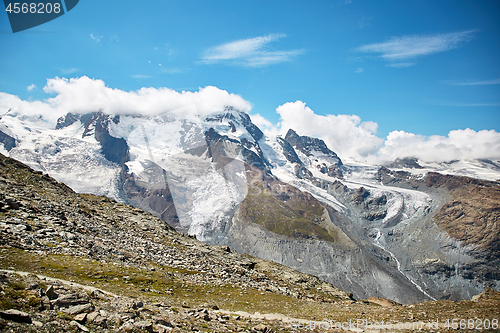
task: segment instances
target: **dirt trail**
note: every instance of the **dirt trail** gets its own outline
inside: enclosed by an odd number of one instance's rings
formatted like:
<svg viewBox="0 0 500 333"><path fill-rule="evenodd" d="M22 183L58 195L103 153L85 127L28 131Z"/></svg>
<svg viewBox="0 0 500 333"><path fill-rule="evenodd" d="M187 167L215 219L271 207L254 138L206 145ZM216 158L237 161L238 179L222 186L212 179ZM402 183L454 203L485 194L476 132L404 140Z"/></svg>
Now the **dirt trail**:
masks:
<svg viewBox="0 0 500 333"><path fill-rule="evenodd" d="M63 284L71 287L75 287L83 289L87 291L92 292L96 290L105 294L112 297L120 297L120 296L104 290L98 288L80 284L75 282L65 280L57 278L54 278L39 274L28 272L12 270L0 269L0 273L10 273L17 274L22 276L33 275L38 277L39 279L49 281L59 282Z"/></svg>
<svg viewBox="0 0 500 333"><path fill-rule="evenodd" d="M289 317L279 313L263 314L256 312L253 314L247 312L241 311L236 312L227 310L216 310L212 312L228 315L231 315L254 319L267 320L277 320L282 321L285 325L301 324L305 327L307 324L312 325L316 325L316 327L321 327L322 322L308 320ZM93 287L62 279L50 277L43 275L29 272L13 270L0 269L0 273L4 273L17 274L22 276L33 275L42 280L58 282L70 287L80 288L85 290L91 292L96 290L112 297L123 297L99 288ZM362 332L363 330L354 328L349 331Z"/></svg>
<svg viewBox="0 0 500 333"><path fill-rule="evenodd" d="M361 328L355 327L355 323L351 323L354 325L345 325L346 323L342 326L336 328L335 323L324 321L313 321L304 319L289 317L283 314L275 313L262 314L258 312L252 314L244 311L232 311L220 309L212 312L227 315L238 316L252 319L274 321L279 321L288 326L294 326L297 330L297 332L305 332L310 331L310 326L325 332L333 331L334 327L336 332L341 331L361 332L372 333L384 332L385 333L398 332L401 330L382 329L384 330ZM12 270L0 269L0 273L6 273L17 274L23 276L32 275L36 276L40 279L54 282L58 282L70 287L80 288L85 290L91 292L96 290L112 297L124 297L104 290L102 289L62 279L50 277L43 275L29 272ZM444 328L444 323L439 323L438 328ZM424 324L423 330L427 330L427 328Z"/></svg>

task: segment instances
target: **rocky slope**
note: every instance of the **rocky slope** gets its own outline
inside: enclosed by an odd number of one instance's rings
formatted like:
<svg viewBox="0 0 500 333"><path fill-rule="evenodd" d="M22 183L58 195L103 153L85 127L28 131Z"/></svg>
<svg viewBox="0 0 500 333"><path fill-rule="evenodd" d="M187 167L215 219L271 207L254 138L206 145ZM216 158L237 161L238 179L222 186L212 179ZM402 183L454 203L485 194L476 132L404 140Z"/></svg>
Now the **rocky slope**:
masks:
<svg viewBox="0 0 500 333"><path fill-rule="evenodd" d="M425 174L432 169L428 164L410 158L396 161L386 167L353 164L347 165L320 139L303 136L290 129L285 137L265 137L246 113L227 107L222 111L203 118L180 119L166 114L150 117L104 114L100 112L85 114L66 114L54 128L41 118L10 113L2 118L0 130L14 140L14 146L4 139L5 153L63 182L78 192L98 194L148 211L182 233L192 235L208 244L227 246L236 251L276 262L319 277L323 280L353 293L357 298L384 297L402 303L436 299L468 299L488 287L499 288L496 247L498 234L497 213L499 203L494 184L484 189L477 183L451 189L444 185L425 185ZM460 168L452 171L493 176L500 174L496 161L446 163L438 166ZM478 194L471 201L464 195L469 192Z"/></svg>
<svg viewBox="0 0 500 333"><path fill-rule="evenodd" d="M421 325L425 331L444 327L447 318L457 315L461 318L487 319L491 327L500 306L500 295L491 289L471 301L457 303L441 301L405 306L380 298L356 301L348 294L317 278L274 263L237 253L228 247L208 245L175 231L165 222L146 212L101 196L78 194L45 174L35 171L15 160L0 155L0 330L7 332L182 332L190 331L251 332L296 331L298 327L315 327L322 331L337 331L334 325L356 320L353 331L372 328L367 322L380 321ZM338 233L333 241L342 241Z"/></svg>
<svg viewBox="0 0 500 333"><path fill-rule="evenodd" d="M351 301L350 295L312 276L294 271L286 267L235 253L227 247L210 246L175 231L163 221L139 209L116 202L107 198L90 195L78 195L65 185L12 159L0 156L0 199L1 267L64 278L71 278L87 284L101 285L115 292L126 292L130 295L140 295L151 298L165 297L168 302L187 309L204 304L235 309L272 309L272 299L307 299L322 302ZM35 293L27 292L26 298L35 297L34 304L46 310L53 310L51 319L57 317L58 309L71 316L83 313L93 313L96 307L87 296L75 296L65 304L61 299L43 290ZM109 308L100 312L92 321L106 329L108 324L116 329L120 327L132 305L129 300L121 300L118 306L125 314L117 317L117 312ZM58 295L75 295L70 291L59 286L55 288ZM203 316L208 315L207 310L190 312L204 322ZM37 279L31 277L29 290L39 290ZM245 306L257 296L261 304ZM17 307L7 299L2 303L3 307ZM19 278L14 276L3 277L5 281L14 281ZM235 299L234 294L245 293L241 300ZM55 328L47 327L48 331L57 330L58 323ZM164 308L167 314L173 311ZM151 309L146 317L151 317Z"/></svg>
<svg viewBox="0 0 500 333"><path fill-rule="evenodd" d="M491 182L472 179L466 177L446 176L435 173L429 173L426 177L426 185L430 187L445 187L451 194L452 200L445 204L434 218L437 224L452 237L463 242L464 244L479 246L490 254L492 258L500 259L500 229L497 224L500 220L500 185L496 182Z"/></svg>

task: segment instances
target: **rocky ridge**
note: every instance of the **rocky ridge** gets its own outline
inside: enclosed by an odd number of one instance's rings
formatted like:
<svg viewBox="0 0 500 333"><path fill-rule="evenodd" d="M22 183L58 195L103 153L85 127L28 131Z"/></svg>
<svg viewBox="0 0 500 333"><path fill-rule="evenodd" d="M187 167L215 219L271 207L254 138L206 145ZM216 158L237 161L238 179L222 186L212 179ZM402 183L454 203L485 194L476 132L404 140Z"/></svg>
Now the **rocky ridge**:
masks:
<svg viewBox="0 0 500 333"><path fill-rule="evenodd" d="M65 185L12 159L0 155L0 204L1 262L2 268L26 270L63 277L70 274L89 284L101 285L118 290L125 288L154 297L169 296L174 299L196 299L195 303L209 302L214 291L231 294L238 290L251 290L253 296L262 294L277 295L288 298L310 300L317 302L352 302L352 296L312 276L294 271L286 267L236 253L225 247L204 244L189 236L178 233L163 221L139 209L116 202L108 198L76 194ZM56 292L52 295L50 289L36 288L41 308L56 311L61 308L68 314L92 313L95 307L88 297L75 294L62 287L54 286ZM235 300L225 297L216 303L227 305ZM67 298L55 297L56 293L74 295ZM108 317L107 322L114 321L113 328L120 328L115 320ZM17 277L3 277L9 281ZM53 301L48 303L45 296ZM191 306L183 302L187 309Z"/></svg>
<svg viewBox="0 0 500 333"><path fill-rule="evenodd" d="M259 332L296 331L298 327L317 327L313 331L340 331L331 323L358 320L382 320L422 322L426 330L436 319L443 328L443 316L459 315L493 319L500 306L500 295L489 289L471 301L458 303L443 301L404 306L379 297L357 302L352 296L313 276L298 272L284 266L236 253L227 247L208 245L175 231L163 221L139 209L103 197L77 194L63 184L12 159L0 156L0 330L7 332L181 332L191 331L212 332ZM263 316L259 313L282 313ZM362 330L354 326L353 331Z"/></svg>
<svg viewBox="0 0 500 333"><path fill-rule="evenodd" d="M293 163L298 163L306 167L312 167L318 170L322 173L332 177L342 178L345 170L342 162L335 152L329 149L323 140L306 136L299 136L294 130L289 129L284 139L278 140L284 149L286 158ZM301 160L298 156L296 152L303 154L305 161ZM284 142L288 144L287 146Z"/></svg>
<svg viewBox="0 0 500 333"><path fill-rule="evenodd" d="M197 236L199 240L270 260L316 276L354 294L357 298L383 297L406 304L427 299L468 299L488 287L498 288L500 282L495 264L480 248L495 247L495 196L486 198L489 209L471 219L451 219L458 223L450 229L433 217L454 197L447 186L427 186L423 181L424 170L418 169L419 161L405 158L390 165L394 170L366 165L344 165L338 156L320 139L302 136L291 130L283 137L265 137L245 113L228 107L205 118L191 119L176 118L166 114L150 117L123 115L108 115L98 112L63 117L55 129L40 117L25 117L19 114L10 114L2 119L2 132L15 136L16 146L8 152L11 156L49 174L79 192L101 194L143 209L159 217L180 232ZM456 217L465 209L472 214L474 205L461 201L449 210ZM107 246L93 240L85 249L91 253ZM123 254L130 249L118 239ZM486 224L474 220L486 217ZM5 197L5 210L11 205ZM463 230L462 221L468 222ZM481 239L488 240L480 246Z"/></svg>

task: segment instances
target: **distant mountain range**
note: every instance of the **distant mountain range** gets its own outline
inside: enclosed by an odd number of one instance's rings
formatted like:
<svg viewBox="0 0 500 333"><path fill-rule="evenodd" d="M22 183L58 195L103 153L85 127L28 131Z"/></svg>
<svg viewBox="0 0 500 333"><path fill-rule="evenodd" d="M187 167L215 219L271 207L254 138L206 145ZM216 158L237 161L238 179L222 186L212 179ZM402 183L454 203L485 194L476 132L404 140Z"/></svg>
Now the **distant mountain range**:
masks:
<svg viewBox="0 0 500 333"><path fill-rule="evenodd" d="M346 163L322 139L302 136L291 128L285 136L267 137L251 120L249 114L228 107L207 117L184 119L171 117L168 113L154 117L111 115L100 112L67 115L59 119L55 127L42 119L9 112L0 121L1 152L53 177L76 191L104 195L121 202L132 204L157 216L179 231L192 235L209 244L222 245L314 275L342 289L353 293L356 298L383 297L402 303L410 303L427 299L469 299L488 287L500 289L500 244L499 240L500 192L500 161L483 160L434 163L409 158L397 160L385 166Z"/></svg>

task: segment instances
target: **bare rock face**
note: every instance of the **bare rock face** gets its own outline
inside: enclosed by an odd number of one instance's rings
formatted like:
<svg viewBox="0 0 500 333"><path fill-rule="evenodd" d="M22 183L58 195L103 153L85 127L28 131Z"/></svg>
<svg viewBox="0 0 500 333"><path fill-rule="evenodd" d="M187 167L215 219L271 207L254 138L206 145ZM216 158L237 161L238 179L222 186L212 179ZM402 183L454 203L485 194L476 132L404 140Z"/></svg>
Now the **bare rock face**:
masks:
<svg viewBox="0 0 500 333"><path fill-rule="evenodd" d="M416 158L408 157L406 158L396 158L393 162L386 165L386 167L391 168L399 168L418 169L422 169L423 167L422 166L418 164L418 160Z"/></svg>
<svg viewBox="0 0 500 333"><path fill-rule="evenodd" d="M277 142L281 145L283 149L283 153L287 160L291 162L292 163L296 163L302 165L303 165L303 163L298 156L291 144L287 141L280 137L277 137Z"/></svg>
<svg viewBox="0 0 500 333"><path fill-rule="evenodd" d="M500 300L500 292L488 287L482 293L477 295L473 296L471 300L475 302L485 302L497 300L497 301Z"/></svg>
<svg viewBox="0 0 500 333"><path fill-rule="evenodd" d="M440 211L434 218L437 224L451 236L459 240L468 245L475 245L480 247L496 258L500 258L500 226L497 221L500 221L500 185L495 182L482 181L464 177L434 174L429 174L426 178L426 185L434 187L444 187L450 191L452 195L452 200L443 205Z"/></svg>
<svg viewBox="0 0 500 333"><path fill-rule="evenodd" d="M388 185L406 188L423 190L441 196L448 196L452 198L444 203L434 217L436 224L454 238L466 245L478 246L492 256L500 259L500 226L498 222L500 218L500 183L453 175L444 175L434 172L427 173L423 179L416 177L405 171L394 171L382 166L376 175L376 179Z"/></svg>
<svg viewBox="0 0 500 333"><path fill-rule="evenodd" d="M94 136L97 141L101 144L102 149L101 151L107 160L122 165L129 160L129 149L126 141L122 138L115 138L109 134L109 123L112 121L116 123L119 121L119 116L112 117L101 112L94 112L89 114L79 115L69 113L65 116L59 118L57 122L56 129L60 129L69 126L80 120L85 129L82 137L90 136Z"/></svg>
<svg viewBox="0 0 500 333"><path fill-rule="evenodd" d="M3 143L4 147L7 151L9 151L16 146L16 142L14 138L0 130L0 143Z"/></svg>
<svg viewBox="0 0 500 333"><path fill-rule="evenodd" d="M285 137L285 141L287 141L292 146L306 155L311 156L313 151L317 151L321 152L326 155L328 155L334 158L338 158L337 154L330 150L327 146L323 140L306 136L300 136L293 130L290 128Z"/></svg>
<svg viewBox="0 0 500 333"><path fill-rule="evenodd" d="M294 130L289 129L283 141L289 144L287 145L278 141L283 146L285 155L289 161L293 162L298 158L296 153L294 154L290 152L290 147L310 158L312 163L311 167L315 167L322 173L332 177L342 178L344 170L342 160L338 157L336 153L329 149L323 140L306 136L299 136Z"/></svg>

